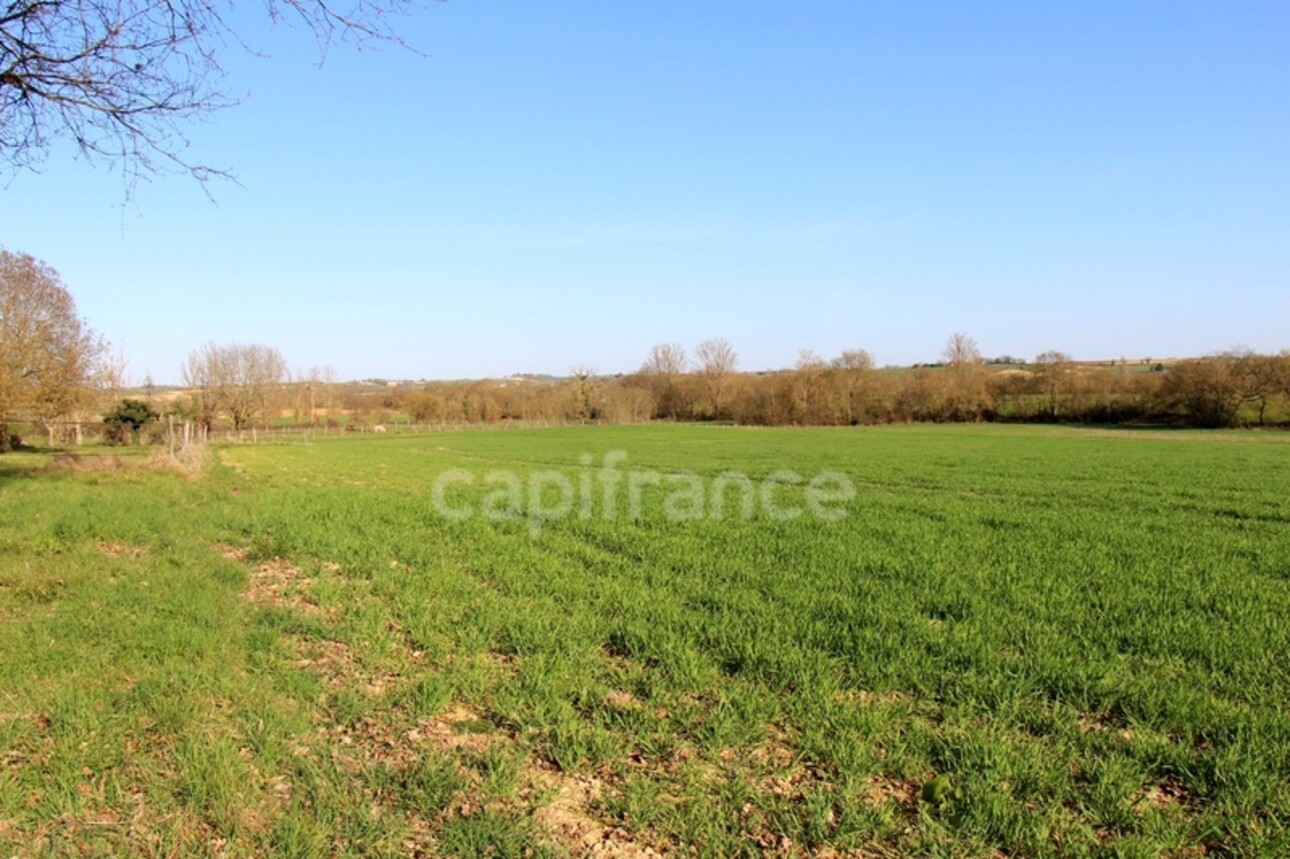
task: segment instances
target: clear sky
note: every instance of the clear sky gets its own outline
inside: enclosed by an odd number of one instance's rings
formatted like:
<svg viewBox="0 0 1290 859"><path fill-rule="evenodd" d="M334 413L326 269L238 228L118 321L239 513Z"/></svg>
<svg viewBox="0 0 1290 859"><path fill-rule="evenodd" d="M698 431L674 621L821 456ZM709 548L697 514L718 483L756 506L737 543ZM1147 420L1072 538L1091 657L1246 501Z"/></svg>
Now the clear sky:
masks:
<svg viewBox="0 0 1290 859"><path fill-rule="evenodd" d="M332 50L322 67L308 34L249 18L242 32L269 57L229 56L230 89L248 98L192 130L192 158L235 171L241 184L215 184L213 206L193 181L172 175L142 186L124 210L120 176L57 152L39 174L19 174L0 190L0 245L39 256L61 272L83 315L123 352L134 381L177 382L183 356L206 340L276 345L293 367L332 364L342 378L460 378L594 366L605 374L636 369L654 343L726 337L747 369L790 366L804 347L830 358L846 348L867 348L881 365L935 360L952 331L974 335L986 356L1061 350L1080 358L1194 356L1239 345L1270 351L1290 345L1290 3L768 1L451 0L419 12L402 30L421 52Z"/></svg>

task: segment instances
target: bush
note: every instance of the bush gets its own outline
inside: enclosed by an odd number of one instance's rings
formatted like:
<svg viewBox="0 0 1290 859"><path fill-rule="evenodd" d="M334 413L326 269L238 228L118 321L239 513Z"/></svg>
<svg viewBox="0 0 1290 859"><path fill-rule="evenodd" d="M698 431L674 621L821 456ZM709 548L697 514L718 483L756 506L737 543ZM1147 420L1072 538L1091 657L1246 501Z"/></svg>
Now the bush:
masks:
<svg viewBox="0 0 1290 859"><path fill-rule="evenodd" d="M113 409L102 417L105 428L105 443L112 445L122 445L131 443L135 434L144 426L158 419L160 415L147 404L139 400L125 399Z"/></svg>

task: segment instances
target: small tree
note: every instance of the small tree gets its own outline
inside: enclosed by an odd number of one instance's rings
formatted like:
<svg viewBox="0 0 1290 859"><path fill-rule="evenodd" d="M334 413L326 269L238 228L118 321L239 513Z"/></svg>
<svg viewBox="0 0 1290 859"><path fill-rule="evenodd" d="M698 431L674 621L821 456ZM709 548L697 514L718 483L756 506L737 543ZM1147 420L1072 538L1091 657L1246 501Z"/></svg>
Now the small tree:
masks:
<svg viewBox="0 0 1290 859"><path fill-rule="evenodd" d="M258 344L234 344L226 346L210 343L190 354L182 369L184 381L192 391L192 409L198 420L209 430L220 413L227 414L236 430L241 430L257 417L270 418L274 397L279 393L287 366L278 349Z"/></svg>
<svg viewBox="0 0 1290 859"><path fill-rule="evenodd" d="M822 358L811 350L802 349L795 367L790 376L790 380L793 422L807 425L811 424L820 425L828 422L829 403L828 376L828 366Z"/></svg>
<svg viewBox="0 0 1290 859"><path fill-rule="evenodd" d="M832 361L832 368L837 375L842 392L842 416L845 423L852 424L864 423L868 411L873 379L874 362L870 353L863 349L854 349L845 351Z"/></svg>
<svg viewBox="0 0 1290 859"><path fill-rule="evenodd" d="M428 389L414 391L403 399L403 408L412 418L417 423L439 420L443 419L444 409L444 403L442 397Z"/></svg>
<svg viewBox="0 0 1290 859"><path fill-rule="evenodd" d="M138 431L148 424L158 419L161 416L143 401L127 398L104 416L103 421L106 426L106 438L109 444L128 444L136 438Z"/></svg>
<svg viewBox="0 0 1290 859"><path fill-rule="evenodd" d="M574 383L574 418L579 421L595 420L600 418L600 410L597 404L593 401L597 384L598 370L588 365L578 365L570 369L570 376Z"/></svg>
<svg viewBox="0 0 1290 859"><path fill-rule="evenodd" d="M705 390L714 419L721 419L724 399L736 370L737 355L729 342L720 337L703 341L698 347L695 354L696 369Z"/></svg>
<svg viewBox="0 0 1290 859"><path fill-rule="evenodd" d="M1061 351L1050 350L1039 354L1035 360L1036 369L1035 374L1040 391L1044 399L1044 409L1046 417L1050 420L1056 420L1059 410L1059 403L1066 390L1071 372L1072 358Z"/></svg>
<svg viewBox="0 0 1290 859"><path fill-rule="evenodd" d="M992 405L982 366L985 362L974 339L964 333L954 333L948 340L942 353L946 369L946 418L951 420L970 421L979 420Z"/></svg>
<svg viewBox="0 0 1290 859"><path fill-rule="evenodd" d="M1267 409L1271 399L1276 396L1282 386L1282 374L1281 359L1277 356L1257 353L1247 348L1242 347L1231 350L1223 356L1232 362L1232 371L1244 400L1257 405L1259 426L1266 424Z"/></svg>
<svg viewBox="0 0 1290 859"><path fill-rule="evenodd" d="M1161 393L1166 403L1181 412L1187 421L1196 426L1210 428L1226 427L1232 424L1245 397L1235 367L1235 361L1228 356L1220 355L1202 359L1181 362L1172 368L1166 377Z"/></svg>
<svg viewBox="0 0 1290 859"><path fill-rule="evenodd" d="M681 393L678 386L678 381L686 372L687 359L685 351L680 345L673 343L656 344L640 369L639 375L655 402L660 416L675 420L681 410Z"/></svg>

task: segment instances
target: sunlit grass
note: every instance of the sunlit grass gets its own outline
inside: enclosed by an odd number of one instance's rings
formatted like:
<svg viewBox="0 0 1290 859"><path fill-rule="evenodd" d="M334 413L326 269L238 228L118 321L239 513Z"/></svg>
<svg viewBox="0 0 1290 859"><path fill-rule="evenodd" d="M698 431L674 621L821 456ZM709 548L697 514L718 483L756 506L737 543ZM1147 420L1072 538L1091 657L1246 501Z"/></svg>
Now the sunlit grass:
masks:
<svg viewBox="0 0 1290 859"><path fill-rule="evenodd" d="M716 856L836 849L883 855L1183 855L1203 849L1271 856L1287 848L1290 652L1290 448L1281 434L1099 431L973 426L804 431L662 426L394 436L222 448L201 481L149 470L47 471L35 457L0 458L0 852L202 852L319 854L566 855L607 839ZM699 475L844 472L858 489L841 521L729 516L676 522L664 514L668 486L645 488L638 518L589 516L446 519L430 501L432 482L446 470L581 473L616 449L628 454L622 469ZM460 486L458 499L480 505L488 486ZM801 487L776 489L790 503Z"/></svg>

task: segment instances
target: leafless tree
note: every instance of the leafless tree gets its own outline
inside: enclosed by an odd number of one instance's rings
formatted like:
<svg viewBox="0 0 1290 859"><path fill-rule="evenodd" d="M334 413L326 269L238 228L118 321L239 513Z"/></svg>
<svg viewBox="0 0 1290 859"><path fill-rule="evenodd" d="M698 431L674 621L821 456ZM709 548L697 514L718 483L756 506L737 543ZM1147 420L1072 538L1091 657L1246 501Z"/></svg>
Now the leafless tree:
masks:
<svg viewBox="0 0 1290 859"><path fill-rule="evenodd" d="M210 343L190 354L182 369L185 383L192 391L193 404L197 419L209 428L220 414L227 414L235 429L242 429L257 417L269 417L271 402L278 393L286 374L286 363L276 348L257 344L235 344L227 346Z"/></svg>
<svg viewBox="0 0 1290 859"><path fill-rule="evenodd" d="M221 57L230 45L251 50L233 24L236 5L230 0L5 0L0 3L0 161L12 169L32 168L44 161L56 140L67 139L86 156L121 167L130 189L139 178L174 169L203 181L225 172L188 160L185 128L195 120L238 102L224 90L226 76ZM359 0L335 5L327 0L264 0L268 19L276 23L286 18L303 24L316 40L322 55L336 42L363 46L374 42L403 43L391 21L422 5L421 0Z"/></svg>
<svg viewBox="0 0 1290 859"><path fill-rule="evenodd" d="M988 390L982 370L984 360L974 339L964 333L954 333L948 340L942 354L947 367L947 380L943 417L953 420L979 420L990 404Z"/></svg>
<svg viewBox="0 0 1290 859"><path fill-rule="evenodd" d="M268 418L272 416L272 408L280 391L286 368L286 363L276 348L258 344L238 344L227 348L226 370L229 374L228 381L227 408L235 428L239 429L247 425L257 418Z"/></svg>
<svg viewBox="0 0 1290 859"><path fill-rule="evenodd" d="M316 422L317 406L318 398L322 391L323 381L323 372L318 366L312 366L309 371L305 382L307 386L309 423L313 426Z"/></svg>
<svg viewBox="0 0 1290 859"><path fill-rule="evenodd" d="M55 270L28 254L14 254L0 249L0 452L7 452L11 446L9 422L18 417L33 417L42 421L52 436L52 422L74 410L86 397L97 360L105 351L105 343L77 317L74 301Z"/></svg>
<svg viewBox="0 0 1290 859"><path fill-rule="evenodd" d="M828 382L827 375L828 365L818 354L809 349L801 349L792 376L792 389L793 419L796 424L821 424L829 422Z"/></svg>
<svg viewBox="0 0 1290 859"><path fill-rule="evenodd" d="M729 387L737 366L737 355L728 341L721 338L714 338L703 341L697 348L695 354L696 368L704 387L714 420L722 416L723 398Z"/></svg>
<svg viewBox="0 0 1290 859"><path fill-rule="evenodd" d="M874 369L874 361L872 355L864 349L844 350L839 357L834 359L832 363L835 368L850 372L867 372Z"/></svg>
<svg viewBox="0 0 1290 859"><path fill-rule="evenodd" d="M686 373L687 359L685 351L678 343L665 343L653 346L649 355L640 370L640 374L661 415L671 419L677 418L681 408L681 398L677 381Z"/></svg>
<svg viewBox="0 0 1290 859"><path fill-rule="evenodd" d="M944 387L938 375L926 366L918 366L912 372L901 375L893 386L890 408L893 418L900 421L936 421L942 419L944 411Z"/></svg>
<svg viewBox="0 0 1290 859"><path fill-rule="evenodd" d="M319 370L315 367L315 386L321 393L327 421L331 422L333 410L336 406L337 391L339 384L339 374L333 365L327 364Z"/></svg>
<svg viewBox="0 0 1290 859"><path fill-rule="evenodd" d="M958 367L974 366L983 363L983 359L977 344L973 338L963 333L956 332L950 336L942 352L942 356L947 366Z"/></svg>
<svg viewBox="0 0 1290 859"><path fill-rule="evenodd" d="M310 390L309 380L306 371L300 368L293 370L288 369L285 380L293 423L299 425L309 406Z"/></svg>
<svg viewBox="0 0 1290 859"><path fill-rule="evenodd" d="M675 376L683 374L686 370L687 362L686 353L683 347L675 343L665 343L652 346L649 356L642 366L641 372L667 376Z"/></svg>
<svg viewBox="0 0 1290 859"><path fill-rule="evenodd" d="M1072 368L1072 359L1064 353L1054 350L1049 350L1038 355L1035 359L1037 381L1044 398L1047 417L1051 420L1057 418L1061 396L1065 392Z"/></svg>
<svg viewBox="0 0 1290 859"><path fill-rule="evenodd" d="M322 370L315 365L308 370L299 368L287 374L286 382L290 395L290 406L294 422L299 423L303 420L311 425L315 423L316 409L322 386Z"/></svg>
<svg viewBox="0 0 1290 859"><path fill-rule="evenodd" d="M222 374L220 348L217 344L210 342L190 353L181 369L184 383L190 392L192 416L207 430L212 428L221 408L216 381Z"/></svg>
<svg viewBox="0 0 1290 859"><path fill-rule="evenodd" d="M655 413L656 403L653 397L648 391L627 385L620 384L608 388L604 394L604 418L612 423L638 423L649 420Z"/></svg>
<svg viewBox="0 0 1290 859"><path fill-rule="evenodd" d="M842 416L845 423L850 424L863 423L867 415L869 394L872 387L872 381L874 362L870 353L863 349L846 350L832 361L832 367L837 375L842 394Z"/></svg>

